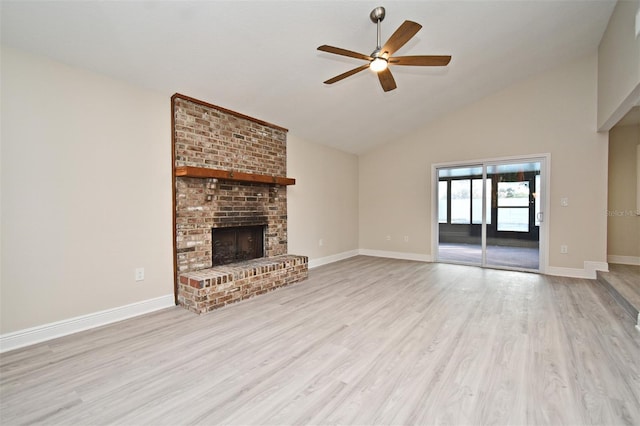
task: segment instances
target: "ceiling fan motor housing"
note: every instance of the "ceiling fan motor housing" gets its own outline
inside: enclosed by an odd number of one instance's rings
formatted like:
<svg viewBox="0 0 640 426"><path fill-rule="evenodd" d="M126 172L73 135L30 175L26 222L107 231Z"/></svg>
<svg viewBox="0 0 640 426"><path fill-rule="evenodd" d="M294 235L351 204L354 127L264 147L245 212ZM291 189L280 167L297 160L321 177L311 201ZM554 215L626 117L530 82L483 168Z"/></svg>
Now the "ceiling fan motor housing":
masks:
<svg viewBox="0 0 640 426"><path fill-rule="evenodd" d="M370 18L373 23L378 23L378 22L383 20L385 16L385 11L384 7L376 7L376 8L372 10L370 14Z"/></svg>

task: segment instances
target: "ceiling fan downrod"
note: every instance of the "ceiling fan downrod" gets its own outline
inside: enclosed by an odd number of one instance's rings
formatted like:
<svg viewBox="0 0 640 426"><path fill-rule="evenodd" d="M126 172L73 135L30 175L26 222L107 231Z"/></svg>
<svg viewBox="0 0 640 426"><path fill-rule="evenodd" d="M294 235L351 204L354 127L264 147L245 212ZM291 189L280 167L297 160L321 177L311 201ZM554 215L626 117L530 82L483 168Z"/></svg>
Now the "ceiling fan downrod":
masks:
<svg viewBox="0 0 640 426"><path fill-rule="evenodd" d="M385 14L386 13L384 7L377 7L371 11L370 16L371 21L377 25L377 46L375 52L379 52L381 48L381 21L384 20Z"/></svg>

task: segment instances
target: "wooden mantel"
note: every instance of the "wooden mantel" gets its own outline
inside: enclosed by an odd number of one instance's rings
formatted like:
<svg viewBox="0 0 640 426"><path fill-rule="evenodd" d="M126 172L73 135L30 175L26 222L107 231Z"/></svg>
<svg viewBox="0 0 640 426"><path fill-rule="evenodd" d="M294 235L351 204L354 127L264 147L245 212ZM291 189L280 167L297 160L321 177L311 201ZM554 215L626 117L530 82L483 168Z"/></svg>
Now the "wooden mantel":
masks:
<svg viewBox="0 0 640 426"><path fill-rule="evenodd" d="M295 185L295 179L291 178L239 172L224 170L207 168L190 166L177 166L175 169L175 177L181 177L204 178L212 178L232 181L270 184L281 185Z"/></svg>

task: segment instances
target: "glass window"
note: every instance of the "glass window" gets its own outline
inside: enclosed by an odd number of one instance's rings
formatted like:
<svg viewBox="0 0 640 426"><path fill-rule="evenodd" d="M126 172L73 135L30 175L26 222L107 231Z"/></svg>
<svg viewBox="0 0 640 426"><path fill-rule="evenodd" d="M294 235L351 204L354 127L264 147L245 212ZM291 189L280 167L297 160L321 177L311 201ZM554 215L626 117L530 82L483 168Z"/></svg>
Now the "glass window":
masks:
<svg viewBox="0 0 640 426"><path fill-rule="evenodd" d="M438 181L438 219L439 223L448 223L447 218L448 194L448 190L447 181Z"/></svg>
<svg viewBox="0 0 640 426"><path fill-rule="evenodd" d="M482 224L482 179L473 179L472 184L472 224ZM491 179L487 177L486 190L486 218L487 224L491 224Z"/></svg>
<svg viewBox="0 0 640 426"><path fill-rule="evenodd" d="M539 221L540 216L539 214L541 209L540 205L541 185L540 175L536 175L535 178L535 191L533 194L535 202L535 226L540 226L540 219Z"/></svg>
<svg viewBox="0 0 640 426"><path fill-rule="evenodd" d="M470 212L471 202L470 179L463 179L459 180L451 180L451 224L470 224Z"/></svg>
<svg viewBox="0 0 640 426"><path fill-rule="evenodd" d="M521 208L503 208L498 208L498 222L497 231L503 231L529 232L529 209Z"/></svg>
<svg viewBox="0 0 640 426"><path fill-rule="evenodd" d="M519 182L498 182L498 207L503 207L520 206L525 207L529 206L529 181L521 181Z"/></svg>

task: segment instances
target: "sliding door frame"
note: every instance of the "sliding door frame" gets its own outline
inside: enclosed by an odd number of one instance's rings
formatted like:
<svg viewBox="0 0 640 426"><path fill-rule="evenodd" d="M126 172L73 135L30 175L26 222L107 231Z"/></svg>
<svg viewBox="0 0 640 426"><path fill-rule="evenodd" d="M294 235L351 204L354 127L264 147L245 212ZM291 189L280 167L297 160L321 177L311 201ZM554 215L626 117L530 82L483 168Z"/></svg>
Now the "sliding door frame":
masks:
<svg viewBox="0 0 640 426"><path fill-rule="evenodd" d="M495 165L523 162L540 162L541 186L543 190L540 202L542 217L539 232L539 266L538 273L545 274L549 267L549 233L550 217L549 213L550 199L550 183L551 153L536 154L483 159L440 163L431 163L431 250L433 261L438 261L439 230L438 215L438 169L443 168L482 166L483 170L483 183L486 179L486 167ZM486 201L486 185L483 184L482 233L482 247L486 247L486 209L484 205ZM504 268L492 265L486 265L486 250L482 249L482 265L492 268L516 270L519 268Z"/></svg>

